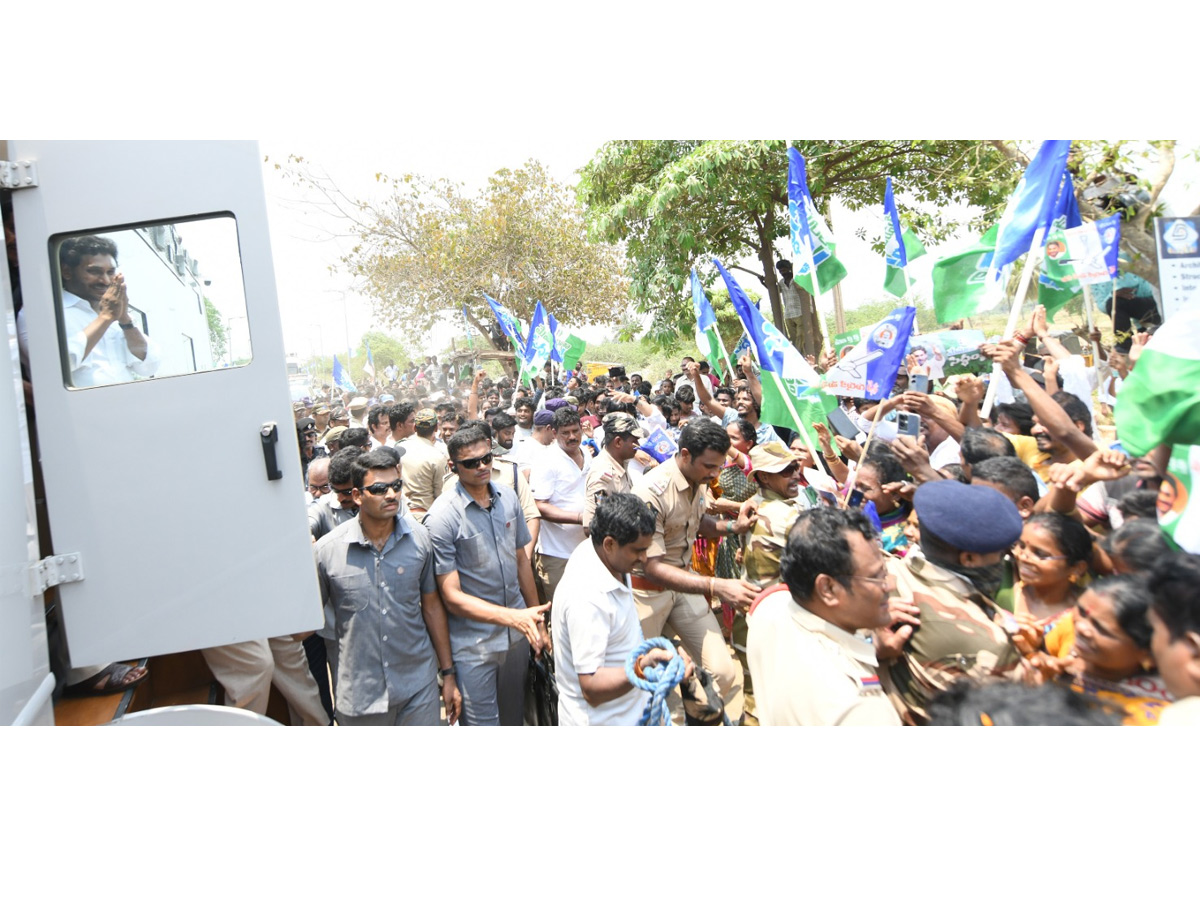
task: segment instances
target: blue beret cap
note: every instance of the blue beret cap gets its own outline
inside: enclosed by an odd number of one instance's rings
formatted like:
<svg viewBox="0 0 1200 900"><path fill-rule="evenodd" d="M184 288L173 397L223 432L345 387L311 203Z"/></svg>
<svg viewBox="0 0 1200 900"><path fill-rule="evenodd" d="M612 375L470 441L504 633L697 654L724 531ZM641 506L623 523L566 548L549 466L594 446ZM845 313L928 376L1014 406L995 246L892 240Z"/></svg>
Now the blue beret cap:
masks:
<svg viewBox="0 0 1200 900"><path fill-rule="evenodd" d="M552 411L555 411L569 405L569 401L563 398L553 398L545 402L545 409Z"/></svg>
<svg viewBox="0 0 1200 900"><path fill-rule="evenodd" d="M964 484L953 480L941 480L922 484L914 494L913 505L922 527L944 542L958 549L975 553L991 553L1009 549L1022 534L1023 521L1014 503L999 491L983 485Z"/></svg>
<svg viewBox="0 0 1200 900"><path fill-rule="evenodd" d="M543 409L536 412L534 416L533 423L534 426L544 426L552 424L554 415L553 412L547 409Z"/></svg>

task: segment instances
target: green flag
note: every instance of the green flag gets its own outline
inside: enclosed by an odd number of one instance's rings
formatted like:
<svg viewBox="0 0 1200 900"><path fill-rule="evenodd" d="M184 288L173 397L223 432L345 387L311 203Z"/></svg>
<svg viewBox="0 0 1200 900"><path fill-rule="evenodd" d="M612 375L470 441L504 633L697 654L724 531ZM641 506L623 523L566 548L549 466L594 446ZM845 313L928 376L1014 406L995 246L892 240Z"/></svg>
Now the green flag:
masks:
<svg viewBox="0 0 1200 900"><path fill-rule="evenodd" d="M988 270L994 251L998 226L993 226L976 244L956 254L940 258L934 262L932 270L933 301L938 322L942 324L952 323L976 313L986 292Z"/></svg>
<svg viewBox="0 0 1200 900"><path fill-rule="evenodd" d="M562 366L567 370L573 370L581 358L586 348L586 342L573 334L568 333L564 341L562 337L563 331L561 327L557 336L563 359Z"/></svg>
<svg viewBox="0 0 1200 900"><path fill-rule="evenodd" d="M819 284L821 292L828 291L846 277L847 271L844 266L836 257L836 246L831 233L813 207L808 207L808 224L813 240L812 256L816 265ZM811 275L797 273L794 277L794 282L810 294L814 294ZM798 259L794 264L799 268Z"/></svg>
<svg viewBox="0 0 1200 900"><path fill-rule="evenodd" d="M837 400L814 385L797 378L780 377L779 382L768 372L763 372L761 380L762 400L760 420L768 424L778 425L798 431L802 428L806 430L814 446L819 446L819 439L812 425L816 422L825 423L827 414L837 405ZM780 390L780 383L788 393L800 421L793 416L792 411Z"/></svg>
<svg viewBox="0 0 1200 900"><path fill-rule="evenodd" d="M1047 235L1043 256L1042 267L1038 282L1038 302L1045 307L1048 321L1052 321L1055 315L1071 299L1081 293L1082 288L1068 250L1065 229L1065 217L1059 217L1055 221Z"/></svg>
<svg viewBox="0 0 1200 900"><path fill-rule="evenodd" d="M720 340L715 327L702 330L697 323L695 337L697 348L709 363L711 371L723 380L725 376Z"/></svg>
<svg viewBox="0 0 1200 900"><path fill-rule="evenodd" d="M888 257L888 264L886 268L884 287L888 292L899 298L904 297L909 287L915 280L907 276L905 269L891 264L891 257ZM925 254L926 249L919 239L912 232L907 225L902 225L902 237L908 263ZM892 228L889 220L887 225L885 238L890 241Z"/></svg>

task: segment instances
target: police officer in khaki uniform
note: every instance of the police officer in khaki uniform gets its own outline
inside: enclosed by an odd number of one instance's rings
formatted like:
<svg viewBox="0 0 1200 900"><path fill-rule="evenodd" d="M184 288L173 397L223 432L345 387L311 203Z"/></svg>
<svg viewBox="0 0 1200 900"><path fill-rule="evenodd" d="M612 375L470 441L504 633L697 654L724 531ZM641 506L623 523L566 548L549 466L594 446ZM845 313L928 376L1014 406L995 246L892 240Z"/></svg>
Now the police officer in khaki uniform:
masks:
<svg viewBox="0 0 1200 900"><path fill-rule="evenodd" d="M889 605L889 591L895 587L873 526L860 511L818 507L799 514L788 536L780 567L784 583L763 595L752 607L749 618L748 655L756 692L757 717L762 725L901 725L900 717L880 686L875 649L876 644L900 645L912 632L909 624L892 633L893 615ZM874 645L857 633L873 629Z"/></svg>
<svg viewBox="0 0 1200 900"><path fill-rule="evenodd" d="M894 601L910 604L921 625L882 672L884 686L907 721L920 724L928 721L927 702L963 677L976 681L1033 679L1033 675L1011 638L1020 629L1014 616L994 603L1004 572L1004 555L1022 534L1023 521L1015 505L1006 495L987 487L945 480L921 484L913 497L921 535L920 552L889 560L888 569L896 578Z"/></svg>
<svg viewBox="0 0 1200 900"><path fill-rule="evenodd" d="M402 473L405 486L405 493L410 512L418 521L422 520L434 501L440 496L448 470L447 457L436 447L433 437L438 425L436 410L423 408L415 414L414 421L415 433L400 443L406 454L402 467Z"/></svg>
<svg viewBox="0 0 1200 900"><path fill-rule="evenodd" d="M626 465L637 453L640 442L646 439L647 433L638 423L637 419L628 413L614 412L605 416L602 423L605 435L604 447L594 459L587 474L585 490L585 509L583 515L584 532L588 531L598 503L605 497L618 493L632 492L632 484Z"/></svg>
<svg viewBox="0 0 1200 900"><path fill-rule="evenodd" d="M765 589L776 585L780 580L780 562L787 540L788 531L798 515L807 505L807 498L801 495L800 457L780 442L769 442L752 447L750 453L752 476L759 485L761 501L757 510L758 520L747 537L744 558L746 579ZM738 659L747 670L745 682L746 712L754 716L756 707L747 657L747 620L744 611L735 613L731 631L731 642Z"/></svg>
<svg viewBox="0 0 1200 900"><path fill-rule="evenodd" d="M713 539L720 534L746 534L757 520L752 500L742 505L737 521L721 522L704 514L710 495L707 483L716 476L723 463L731 441L723 428L708 418L688 422L680 434L678 454L648 474L634 490L656 513L656 531L644 566L635 567L631 580L645 638L661 636L666 628L678 634L689 654L714 676L730 721L740 723L744 711L742 666L731 657L709 603L714 595L746 610L759 590L745 580L707 577L689 571L692 543L698 535Z"/></svg>

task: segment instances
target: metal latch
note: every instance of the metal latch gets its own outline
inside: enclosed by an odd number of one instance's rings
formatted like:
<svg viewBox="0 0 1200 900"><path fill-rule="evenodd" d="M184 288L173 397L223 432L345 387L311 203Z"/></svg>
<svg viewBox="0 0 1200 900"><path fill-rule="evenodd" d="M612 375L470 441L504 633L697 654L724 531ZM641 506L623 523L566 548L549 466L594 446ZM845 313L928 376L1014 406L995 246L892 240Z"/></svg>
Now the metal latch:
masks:
<svg viewBox="0 0 1200 900"><path fill-rule="evenodd" d="M84 577L81 556L78 552L44 558L33 567L33 574L36 593L43 593L47 588L60 584L82 581Z"/></svg>
<svg viewBox="0 0 1200 900"><path fill-rule="evenodd" d="M39 185L36 162L28 160L6 161L0 159L0 188L9 189L17 189L35 187Z"/></svg>

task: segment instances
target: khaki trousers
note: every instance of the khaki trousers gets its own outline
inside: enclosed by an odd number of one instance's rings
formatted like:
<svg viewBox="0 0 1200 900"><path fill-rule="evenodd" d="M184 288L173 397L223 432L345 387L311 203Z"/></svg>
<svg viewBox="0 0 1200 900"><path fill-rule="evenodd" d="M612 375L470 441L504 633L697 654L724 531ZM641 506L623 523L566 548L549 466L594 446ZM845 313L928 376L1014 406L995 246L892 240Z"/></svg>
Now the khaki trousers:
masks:
<svg viewBox="0 0 1200 900"><path fill-rule="evenodd" d="M698 664L713 674L725 705L725 710L731 722L737 723L742 717L744 709L743 685L744 677L740 664L732 658L708 601L701 595L670 591L650 592L635 589L634 594L644 637L648 639L661 636L668 629L678 635L687 651Z"/></svg>
<svg viewBox="0 0 1200 900"><path fill-rule="evenodd" d="M539 551L536 553L535 570L539 600L542 604L552 602L555 590L563 575L568 559L546 555Z"/></svg>
<svg viewBox="0 0 1200 900"><path fill-rule="evenodd" d="M316 683L312 676L301 642L288 636L244 642L201 650L213 674L225 690L227 705L250 710L266 716L271 683L275 684L288 703L294 720L298 719L303 725L329 725L329 718L322 704Z"/></svg>

